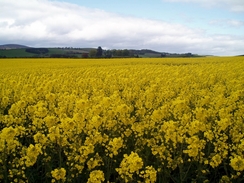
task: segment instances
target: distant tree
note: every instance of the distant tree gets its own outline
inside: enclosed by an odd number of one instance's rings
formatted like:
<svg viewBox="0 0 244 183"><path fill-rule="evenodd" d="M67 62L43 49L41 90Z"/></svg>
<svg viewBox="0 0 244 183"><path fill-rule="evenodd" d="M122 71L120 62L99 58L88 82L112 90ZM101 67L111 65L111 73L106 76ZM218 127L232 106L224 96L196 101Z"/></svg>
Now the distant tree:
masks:
<svg viewBox="0 0 244 183"><path fill-rule="evenodd" d="M112 56L115 56L113 57L117 56L116 51L116 49L112 49L114 50L111 50Z"/></svg>
<svg viewBox="0 0 244 183"><path fill-rule="evenodd" d="M82 55L82 58L88 58L88 55L90 54L86 53L82 53L81 57Z"/></svg>
<svg viewBox="0 0 244 183"><path fill-rule="evenodd" d="M97 49L96 56L98 57L102 57L103 53L103 51L100 45Z"/></svg>
<svg viewBox="0 0 244 183"><path fill-rule="evenodd" d="M45 54L49 52L48 48L28 48L24 50L27 52L37 54Z"/></svg>
<svg viewBox="0 0 244 183"><path fill-rule="evenodd" d="M111 58L112 56L112 51L111 50L108 50L104 51L104 54L106 58Z"/></svg>
<svg viewBox="0 0 244 183"><path fill-rule="evenodd" d="M188 57L191 57L192 55L192 53L186 53L187 58Z"/></svg>
<svg viewBox="0 0 244 183"><path fill-rule="evenodd" d="M134 57L134 53L131 49L129 52L129 57Z"/></svg>
<svg viewBox="0 0 244 183"><path fill-rule="evenodd" d="M96 57L97 51L98 50L92 49L89 51L89 57L94 58Z"/></svg>
<svg viewBox="0 0 244 183"><path fill-rule="evenodd" d="M129 50L125 49L123 50L122 51L122 56L127 57L131 54L130 53Z"/></svg>
<svg viewBox="0 0 244 183"><path fill-rule="evenodd" d="M161 53L161 57L166 57L166 53Z"/></svg>
<svg viewBox="0 0 244 183"><path fill-rule="evenodd" d="M116 51L116 56L121 57L123 55L123 51L119 49L117 50Z"/></svg>

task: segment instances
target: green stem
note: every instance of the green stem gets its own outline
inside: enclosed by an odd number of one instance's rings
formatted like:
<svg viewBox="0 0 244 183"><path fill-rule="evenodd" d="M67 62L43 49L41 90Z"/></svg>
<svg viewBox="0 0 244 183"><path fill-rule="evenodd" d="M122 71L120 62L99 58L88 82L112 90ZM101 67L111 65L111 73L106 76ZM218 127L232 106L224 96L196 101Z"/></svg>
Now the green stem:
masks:
<svg viewBox="0 0 244 183"><path fill-rule="evenodd" d="M110 157L108 157L107 160L107 167L106 180L108 181L110 177L111 172L110 171Z"/></svg>
<svg viewBox="0 0 244 183"><path fill-rule="evenodd" d="M4 167L3 165L4 173L4 183L8 183L8 178L7 165L7 161L6 146L6 141L4 141L4 145L5 143L4 148L3 157Z"/></svg>
<svg viewBox="0 0 244 183"><path fill-rule="evenodd" d="M181 163L180 162L179 167L180 181L181 182L185 181L184 180L183 177L183 164ZM183 143L181 143L179 153L180 151L180 157L183 157Z"/></svg>
<svg viewBox="0 0 244 183"><path fill-rule="evenodd" d="M185 179L189 171L192 164L192 160L191 162L184 177L183 176L183 181Z"/></svg>
<svg viewBox="0 0 244 183"><path fill-rule="evenodd" d="M62 158L61 151L61 147L59 145L58 149L59 147L59 168L63 167L62 166Z"/></svg>

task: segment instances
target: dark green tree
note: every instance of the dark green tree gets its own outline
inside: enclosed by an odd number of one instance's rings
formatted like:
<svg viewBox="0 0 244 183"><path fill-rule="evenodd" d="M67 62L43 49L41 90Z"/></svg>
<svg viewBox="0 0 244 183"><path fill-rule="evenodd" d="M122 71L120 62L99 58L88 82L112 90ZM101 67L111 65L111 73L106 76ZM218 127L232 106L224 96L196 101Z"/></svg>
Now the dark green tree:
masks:
<svg viewBox="0 0 244 183"><path fill-rule="evenodd" d="M97 51L96 49L91 49L89 52L89 57L93 58L96 57Z"/></svg>
<svg viewBox="0 0 244 183"><path fill-rule="evenodd" d="M125 49L123 50L122 51L122 56L127 57L129 57L130 53L129 50Z"/></svg>
<svg viewBox="0 0 244 183"><path fill-rule="evenodd" d="M97 49L96 57L102 57L103 53L103 51L100 45Z"/></svg>
<svg viewBox="0 0 244 183"><path fill-rule="evenodd" d="M112 51L110 50L105 50L104 52L104 56L107 58L111 58L112 56Z"/></svg>

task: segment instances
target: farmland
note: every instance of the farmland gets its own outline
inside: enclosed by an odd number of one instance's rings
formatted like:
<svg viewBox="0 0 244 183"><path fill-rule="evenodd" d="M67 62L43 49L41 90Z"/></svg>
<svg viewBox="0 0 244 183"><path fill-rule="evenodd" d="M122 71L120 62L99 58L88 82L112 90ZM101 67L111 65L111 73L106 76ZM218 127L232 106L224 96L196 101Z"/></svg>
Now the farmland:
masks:
<svg viewBox="0 0 244 183"><path fill-rule="evenodd" d="M143 182L206 182L242 182L244 177L244 57L202 57L200 58L172 58L90 59L0 59L0 182L6 182Z"/></svg>
<svg viewBox="0 0 244 183"><path fill-rule="evenodd" d="M30 48L26 47L28 48L9 49L0 49L0 58L39 58L58 57L76 58L80 58L82 55L82 53L89 53L90 48L77 49L65 48ZM45 53L31 52L25 51L29 49L36 49L38 52L38 49L45 49L48 51Z"/></svg>
<svg viewBox="0 0 244 183"><path fill-rule="evenodd" d="M8 44L4 45L0 45L0 58L132 58L136 57L145 58L156 58L165 57L169 58L190 57L204 57L200 55L188 53L174 53L160 52L148 49L134 50L136 49L111 49L113 50L108 49L103 50L100 46L96 49L97 48L78 48L68 47L46 48L43 47L39 48L29 47L24 45Z"/></svg>

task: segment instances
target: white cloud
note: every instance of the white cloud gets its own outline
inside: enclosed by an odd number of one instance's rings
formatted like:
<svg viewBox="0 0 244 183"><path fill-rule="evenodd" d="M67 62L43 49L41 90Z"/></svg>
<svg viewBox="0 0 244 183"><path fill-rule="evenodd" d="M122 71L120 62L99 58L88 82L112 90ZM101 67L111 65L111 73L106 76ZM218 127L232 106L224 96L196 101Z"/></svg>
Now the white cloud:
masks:
<svg viewBox="0 0 244 183"><path fill-rule="evenodd" d="M231 10L232 11L240 12L244 12L244 1L242 0L164 0L162 1L169 2L178 2L193 3L197 3L202 5L206 7L210 7L217 6L224 7Z"/></svg>
<svg viewBox="0 0 244 183"><path fill-rule="evenodd" d="M237 27L241 27L244 26L244 21L232 20L228 20L227 23L228 24L231 26Z"/></svg>
<svg viewBox="0 0 244 183"><path fill-rule="evenodd" d="M95 47L100 46L108 48L131 48L140 49L145 48L168 52L176 52L181 53L190 52L200 54L229 55L243 54L244 41L244 37L237 37L230 35L208 35L205 31L201 30L192 29L183 25L132 17L128 17L110 13L97 9L91 9L67 3L53 2L46 0L17 0L19 1L9 0L4 2L0 1L1 10L0 15L0 33L1 37L0 44L11 43L25 44L31 46L61 46L84 47Z"/></svg>
<svg viewBox="0 0 244 183"><path fill-rule="evenodd" d="M209 22L210 25L219 26L220 26L224 28L232 27L239 28L244 27L244 21L237 20L231 19L216 19Z"/></svg>

